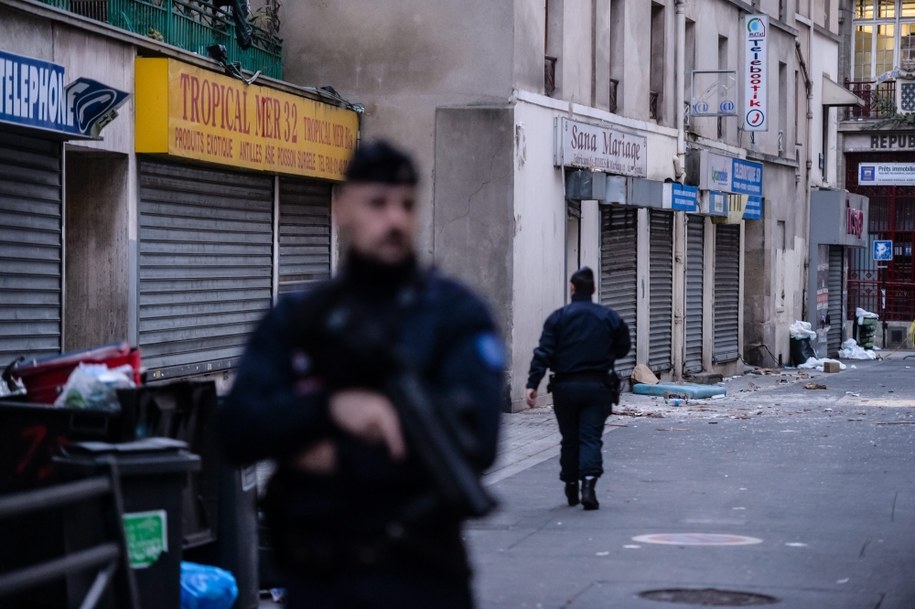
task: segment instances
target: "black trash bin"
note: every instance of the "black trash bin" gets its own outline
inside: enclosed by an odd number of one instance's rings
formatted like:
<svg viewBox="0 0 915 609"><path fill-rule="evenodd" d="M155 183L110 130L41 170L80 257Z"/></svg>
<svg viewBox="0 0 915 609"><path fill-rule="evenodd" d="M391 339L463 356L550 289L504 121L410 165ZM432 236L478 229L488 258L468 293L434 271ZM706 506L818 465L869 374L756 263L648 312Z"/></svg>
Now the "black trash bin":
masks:
<svg viewBox="0 0 915 609"><path fill-rule="evenodd" d="M180 565L182 558L182 493L191 472L201 469L200 457L187 451L187 443L174 439L157 437L116 444L97 442L76 443L69 446L63 456L54 457L60 478L73 479L94 475L107 469L112 460L120 474L124 508L124 525L131 565L134 571L141 609L169 609L180 607ZM93 533L81 530L77 522L70 522L64 531L67 545L79 545L84 535Z"/></svg>
<svg viewBox="0 0 915 609"><path fill-rule="evenodd" d="M795 367L800 365L806 363L809 358L817 358L817 354L809 338L793 338L792 336L790 350L790 364Z"/></svg>

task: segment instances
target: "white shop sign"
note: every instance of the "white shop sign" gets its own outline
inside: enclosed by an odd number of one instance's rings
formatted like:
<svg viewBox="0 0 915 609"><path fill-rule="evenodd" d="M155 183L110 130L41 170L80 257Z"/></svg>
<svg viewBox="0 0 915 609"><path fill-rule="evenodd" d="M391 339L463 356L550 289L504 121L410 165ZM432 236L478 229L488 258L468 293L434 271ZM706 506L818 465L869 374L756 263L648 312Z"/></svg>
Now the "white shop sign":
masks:
<svg viewBox="0 0 915 609"><path fill-rule="evenodd" d="M615 174L642 177L647 176L647 137L633 134L606 127L602 127L565 118L557 118L554 161L554 166L576 167Z"/></svg>

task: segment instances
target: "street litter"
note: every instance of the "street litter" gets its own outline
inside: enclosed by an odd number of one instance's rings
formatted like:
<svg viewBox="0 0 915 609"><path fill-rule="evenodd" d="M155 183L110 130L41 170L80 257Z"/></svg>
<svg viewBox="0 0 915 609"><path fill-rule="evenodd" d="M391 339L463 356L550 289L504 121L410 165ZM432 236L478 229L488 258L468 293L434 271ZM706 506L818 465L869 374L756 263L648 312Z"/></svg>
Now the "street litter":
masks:
<svg viewBox="0 0 915 609"><path fill-rule="evenodd" d="M136 386L132 378L133 368L129 365L124 365L109 369L106 364L92 364L80 363L71 373L61 392L54 402L54 406L80 409L89 408L113 411L120 411L120 405L116 393L118 389L132 388Z"/></svg>
<svg viewBox="0 0 915 609"><path fill-rule="evenodd" d="M817 337L816 331L812 330L812 326L810 322L800 321L795 321L789 328L789 334L791 338L800 339L812 339Z"/></svg>
<svg viewBox="0 0 915 609"><path fill-rule="evenodd" d="M878 357L873 349L867 350L859 346L856 340L850 338L842 343L842 346L838 353L839 358L844 359L872 360Z"/></svg>
<svg viewBox="0 0 915 609"><path fill-rule="evenodd" d="M846 391L845 394L854 397L860 397L860 393L852 392L850 391Z"/></svg>
<svg viewBox="0 0 915 609"><path fill-rule="evenodd" d="M798 366L799 368L810 369L815 369L819 371L824 371L824 364L827 362L834 362L838 364L840 370L846 370L846 365L829 358L824 358L820 359L811 357L805 363Z"/></svg>
<svg viewBox="0 0 915 609"><path fill-rule="evenodd" d="M818 390L822 389L823 390L827 389L826 385L812 382L805 385L804 388L808 390Z"/></svg>
<svg viewBox="0 0 915 609"><path fill-rule="evenodd" d="M657 384L660 382L658 378L646 364L637 364L633 370L630 378L634 383Z"/></svg>

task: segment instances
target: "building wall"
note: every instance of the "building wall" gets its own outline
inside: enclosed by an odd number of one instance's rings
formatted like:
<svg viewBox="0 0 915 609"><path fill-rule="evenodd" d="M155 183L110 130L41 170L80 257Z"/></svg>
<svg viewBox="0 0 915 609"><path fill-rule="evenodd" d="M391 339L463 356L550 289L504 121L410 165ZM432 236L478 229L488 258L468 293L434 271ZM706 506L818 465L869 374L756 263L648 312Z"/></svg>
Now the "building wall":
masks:
<svg viewBox="0 0 915 609"><path fill-rule="evenodd" d="M600 260L597 205L582 203L582 220L568 223L562 170L553 164L555 118L562 116L632 132L648 138L648 180L676 180L677 139L676 0L634 0L472 1L470 6L444 2L394 1L381 8L369 0L339 0L333 3L287 3L283 6L287 45L287 76L300 84L332 83L346 97L366 104L364 135L389 135L417 151L427 181L423 196L432 203L421 237L422 253L481 289L502 317L511 355L510 388L515 407L520 407L527 367L546 315L565 302L569 231L581 230L580 260ZM769 59L769 131L749 135L738 118L713 118L691 118L685 136L687 145L765 163L765 220L745 222L742 325L744 354L765 344L776 356L788 353L787 326L803 316L808 198L806 160L817 161L808 151L806 94L795 44L799 39L810 70L812 83L835 64L835 36L827 30L838 23L838 14L819 1L789 0L780 16L778 0L766 0L758 6L770 16ZM685 62L699 69L740 69L744 55L741 16L754 5L734 0L693 0L682 5L694 28L695 58ZM500 208L510 196L510 227L474 234L472 219L461 219L475 185L484 223L505 216ZM544 95L544 55L556 57L556 91L549 97ZM657 119L649 117L650 89L661 89ZM673 311L682 310L682 281L676 279ZM484 178L498 167L512 173L487 183ZM482 272L472 267L483 262L509 267ZM495 107L511 119L482 120ZM611 112L611 80L618 81L615 112ZM507 156L487 165L489 151ZM823 31L814 38L811 15ZM643 320L649 304L639 302ZM410 70L393 70L392 65L410 66ZM742 97L739 72L737 102Z"/></svg>
<svg viewBox="0 0 915 609"><path fill-rule="evenodd" d="M431 201L433 197L433 159L436 107L484 103L507 103L511 96L514 77L527 78L529 68L516 73L513 33L515 24L512 3L505 1L473 0L469 2L424 2L420 0L393 0L381 6L374 0L343 0L331 2L285 2L281 8L285 61L284 78L296 84L318 86L330 84L345 98L364 105L363 138L387 137L418 154L422 179L420 198L422 204L419 250L430 261L435 251ZM538 73L542 81L542 51L537 54ZM528 12L527 20L537 19Z"/></svg>
<svg viewBox="0 0 915 609"><path fill-rule="evenodd" d="M437 111L435 159L436 172L433 223L436 245L435 262L469 284L485 287L485 296L494 306L494 313L503 332L511 326L512 302L512 280L511 249L513 226L512 191L514 182L513 161L513 117L511 108L504 107L441 108Z"/></svg>

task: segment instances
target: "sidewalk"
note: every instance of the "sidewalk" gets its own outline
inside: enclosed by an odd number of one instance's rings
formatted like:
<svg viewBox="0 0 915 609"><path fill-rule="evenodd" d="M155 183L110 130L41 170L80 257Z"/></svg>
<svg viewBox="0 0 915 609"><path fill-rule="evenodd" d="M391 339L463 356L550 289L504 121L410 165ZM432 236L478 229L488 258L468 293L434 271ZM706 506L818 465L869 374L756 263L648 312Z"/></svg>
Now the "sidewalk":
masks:
<svg viewBox="0 0 915 609"><path fill-rule="evenodd" d="M847 367L845 371L831 373L795 368L772 369L748 367L744 375L725 378L719 385L726 387L727 395L714 399L688 400L682 407L669 406L662 397L646 396L623 392L620 404L614 407L614 414L608 418L605 431L627 426L632 420L640 417L657 418L681 418L686 417L746 419L756 416L781 415L807 400L807 393L798 392L771 394L771 391L802 383L828 384L830 380L839 381L844 372L879 366L882 360L840 360ZM503 415L499 455L496 462L484 475L485 485L493 485L519 472L551 458L558 457L560 437L552 408L548 406ZM881 354L886 359L901 360L909 355L915 372L915 351L897 351ZM854 391L846 391L838 401L854 399L858 397Z"/></svg>

